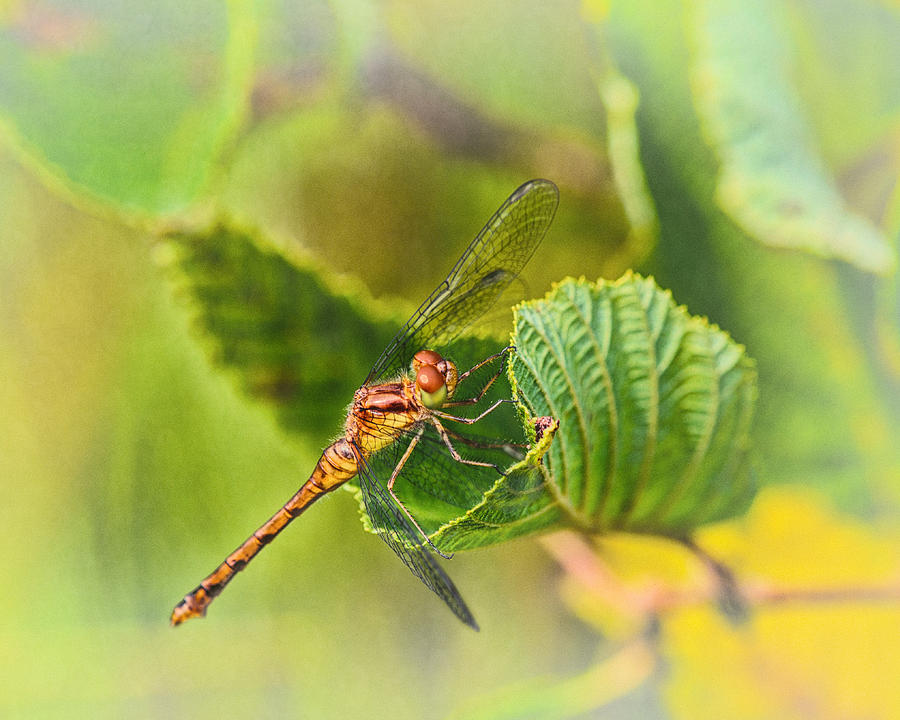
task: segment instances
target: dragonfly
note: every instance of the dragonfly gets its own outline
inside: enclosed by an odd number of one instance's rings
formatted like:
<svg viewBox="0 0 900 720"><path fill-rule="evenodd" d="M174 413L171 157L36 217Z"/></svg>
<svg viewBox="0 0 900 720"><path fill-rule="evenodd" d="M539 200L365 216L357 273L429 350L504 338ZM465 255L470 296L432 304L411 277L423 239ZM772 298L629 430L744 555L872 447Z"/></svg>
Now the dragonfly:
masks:
<svg viewBox="0 0 900 720"><path fill-rule="evenodd" d="M394 486L399 477L414 473L417 485L439 490L446 483L465 482L466 471L492 469L504 474L497 464L461 455L455 445L483 446L455 428L476 423L509 399L502 398L480 409L487 392L502 372L502 360L513 347L489 356L461 374L455 363L434 349L448 346L483 316L516 279L544 237L554 217L560 196L554 182L537 178L523 184L510 195L479 232L445 278L412 315L378 358L362 386L356 391L340 437L323 451L310 477L288 501L175 606L170 619L173 626L206 614L208 606L249 562L285 528L317 500L356 477L371 526L405 564L464 623L477 630L475 618L435 556L449 557L437 548L398 496ZM457 399L457 388L500 359L500 368L469 397ZM454 414L454 408L475 407L468 416Z"/></svg>

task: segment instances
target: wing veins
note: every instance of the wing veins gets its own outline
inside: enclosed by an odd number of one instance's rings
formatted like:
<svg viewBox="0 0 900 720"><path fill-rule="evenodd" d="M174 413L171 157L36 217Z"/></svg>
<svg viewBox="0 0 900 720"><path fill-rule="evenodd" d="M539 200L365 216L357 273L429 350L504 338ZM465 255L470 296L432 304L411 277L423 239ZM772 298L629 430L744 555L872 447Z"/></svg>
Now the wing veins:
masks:
<svg viewBox="0 0 900 720"><path fill-rule="evenodd" d="M477 623L453 582L440 566L430 551L423 544L423 539L372 472L368 464L361 456L358 475L365 509L377 533L411 571L449 607L460 620L478 630Z"/></svg>
<svg viewBox="0 0 900 720"><path fill-rule="evenodd" d="M527 263L542 239L554 216L558 202L558 190L552 182L538 179L527 182L514 191L480 231L446 277L425 300L389 344L369 373L366 383L385 378L405 368L414 353L423 348L449 343L484 313ZM499 272L500 281L484 282ZM442 321L452 317L456 321L448 327Z"/></svg>

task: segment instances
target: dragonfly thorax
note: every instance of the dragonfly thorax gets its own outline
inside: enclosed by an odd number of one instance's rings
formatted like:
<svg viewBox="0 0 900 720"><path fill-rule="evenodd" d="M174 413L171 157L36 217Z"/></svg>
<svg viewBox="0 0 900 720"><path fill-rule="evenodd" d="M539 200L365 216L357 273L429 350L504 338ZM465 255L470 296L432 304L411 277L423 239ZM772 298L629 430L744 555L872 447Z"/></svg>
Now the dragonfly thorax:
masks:
<svg viewBox="0 0 900 720"><path fill-rule="evenodd" d="M425 407L431 409L439 408L446 400L452 396L457 384L458 372L455 364L438 353L432 350L423 349L416 353L412 361L412 368L414 375L414 379L419 398Z"/></svg>

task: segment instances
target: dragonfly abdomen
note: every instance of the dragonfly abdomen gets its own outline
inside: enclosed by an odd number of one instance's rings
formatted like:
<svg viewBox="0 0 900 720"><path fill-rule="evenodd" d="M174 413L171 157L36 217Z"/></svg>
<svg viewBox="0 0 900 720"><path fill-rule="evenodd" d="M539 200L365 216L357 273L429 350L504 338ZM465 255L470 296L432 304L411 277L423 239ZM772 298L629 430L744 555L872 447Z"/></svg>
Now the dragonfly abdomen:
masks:
<svg viewBox="0 0 900 720"><path fill-rule="evenodd" d="M324 450L309 478L288 502L234 551L205 579L175 607L171 615L171 623L176 626L188 619L205 615L207 607L232 579L243 568L294 519L319 498L343 484L357 474L358 462L353 449L346 438L341 438Z"/></svg>
<svg viewBox="0 0 900 720"><path fill-rule="evenodd" d="M295 509L291 507L291 500L283 508L294 513L293 518L298 515L314 500L320 495L331 491L354 477L358 471L358 461L355 453L349 441L342 437L324 450L307 482L298 493L298 495L308 488L308 493L317 495L304 504L298 504Z"/></svg>

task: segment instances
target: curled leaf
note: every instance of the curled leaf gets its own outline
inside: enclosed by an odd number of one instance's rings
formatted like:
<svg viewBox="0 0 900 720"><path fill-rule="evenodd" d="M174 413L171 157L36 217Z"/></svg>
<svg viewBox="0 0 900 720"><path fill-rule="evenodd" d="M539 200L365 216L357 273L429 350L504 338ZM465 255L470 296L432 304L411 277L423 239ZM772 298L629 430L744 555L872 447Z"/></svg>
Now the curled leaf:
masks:
<svg viewBox="0 0 900 720"><path fill-rule="evenodd" d="M889 274L896 265L896 256L883 233L862 216L848 209L816 148L814 138L802 111L800 99L791 81L788 45L776 20L778 15L770 3L729 2L704 2L693 5L692 16L696 42L693 79L694 97L701 123L721 163L716 192L718 203L745 231L767 245L802 249L822 256L840 258L870 272Z"/></svg>
<svg viewBox="0 0 900 720"><path fill-rule="evenodd" d="M756 375L753 363L725 332L676 306L668 292L660 290L652 280L628 273L614 284L567 280L542 299L518 307L515 334L516 353L509 364L519 400L532 416L551 416L559 420L559 429L544 458L549 490L570 524L593 532L614 529L682 536L699 525L743 512L754 495L749 459L749 431L756 398Z"/></svg>

